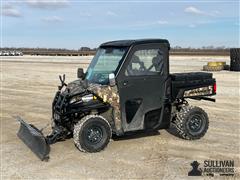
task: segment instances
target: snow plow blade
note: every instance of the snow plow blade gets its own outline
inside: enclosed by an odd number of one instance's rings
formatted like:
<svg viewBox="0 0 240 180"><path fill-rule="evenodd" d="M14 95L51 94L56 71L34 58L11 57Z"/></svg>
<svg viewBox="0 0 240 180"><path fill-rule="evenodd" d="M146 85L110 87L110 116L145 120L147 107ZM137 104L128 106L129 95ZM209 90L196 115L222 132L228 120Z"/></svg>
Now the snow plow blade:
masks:
<svg viewBox="0 0 240 180"><path fill-rule="evenodd" d="M17 134L17 135L24 143L26 145L30 148L32 152L36 154L42 161L47 161L49 158L50 147L45 138L42 132L33 125L31 124L26 123L22 118L17 116L16 119L16 120L20 122L20 128Z"/></svg>

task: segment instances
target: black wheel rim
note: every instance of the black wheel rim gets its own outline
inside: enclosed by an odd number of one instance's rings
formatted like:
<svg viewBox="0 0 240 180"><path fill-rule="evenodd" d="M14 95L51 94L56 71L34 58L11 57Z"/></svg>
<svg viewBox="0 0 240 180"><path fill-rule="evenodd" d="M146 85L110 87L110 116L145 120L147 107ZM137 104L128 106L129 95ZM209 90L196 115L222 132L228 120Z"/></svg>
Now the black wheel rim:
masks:
<svg viewBox="0 0 240 180"><path fill-rule="evenodd" d="M197 133L201 131L203 127L203 121L204 121L202 117L203 116L201 116L197 114L196 114L192 116L191 116L188 122L188 129L193 133Z"/></svg>
<svg viewBox="0 0 240 180"><path fill-rule="evenodd" d="M101 127L94 125L92 126L90 126L87 131L87 139L90 144L96 144L100 142L102 140L103 136L103 132Z"/></svg>

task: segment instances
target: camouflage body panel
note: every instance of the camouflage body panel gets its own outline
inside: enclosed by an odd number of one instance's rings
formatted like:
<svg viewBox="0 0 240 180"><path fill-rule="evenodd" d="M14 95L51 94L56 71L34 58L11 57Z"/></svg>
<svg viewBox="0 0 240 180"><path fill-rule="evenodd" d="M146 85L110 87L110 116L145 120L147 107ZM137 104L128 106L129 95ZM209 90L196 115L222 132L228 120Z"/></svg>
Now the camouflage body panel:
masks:
<svg viewBox="0 0 240 180"><path fill-rule="evenodd" d="M63 95L64 94L67 93L71 95L74 95L75 94L84 92L86 90L86 86L87 86L85 81L83 81L79 79L77 80L76 80L72 82L68 83L66 88L62 90Z"/></svg>
<svg viewBox="0 0 240 180"><path fill-rule="evenodd" d="M203 87L194 89L188 90L184 92L184 97L200 96L210 95L213 94L213 86L206 86L208 87Z"/></svg>
<svg viewBox="0 0 240 180"><path fill-rule="evenodd" d="M89 84L89 85L88 89L96 94L101 98L102 98L104 102L108 102L114 109L114 120L116 128L116 130L121 130L121 121L120 104L120 100L118 91L117 86L112 86L95 84Z"/></svg>

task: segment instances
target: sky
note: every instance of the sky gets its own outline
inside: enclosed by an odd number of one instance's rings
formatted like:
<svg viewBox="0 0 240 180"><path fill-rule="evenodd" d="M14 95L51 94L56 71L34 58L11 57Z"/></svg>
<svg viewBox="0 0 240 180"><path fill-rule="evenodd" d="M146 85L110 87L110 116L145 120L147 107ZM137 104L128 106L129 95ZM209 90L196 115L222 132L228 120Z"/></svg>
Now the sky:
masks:
<svg viewBox="0 0 240 180"><path fill-rule="evenodd" d="M213 46L218 47L222 46L229 47L240 47L239 31L240 27L239 18L239 0L179 0L124 0L120 1L100 0L19 0L1 0L1 47L37 47L78 49L83 46L94 48L107 41L123 39L156 38L168 39L172 47L177 46L198 48L204 46Z"/></svg>

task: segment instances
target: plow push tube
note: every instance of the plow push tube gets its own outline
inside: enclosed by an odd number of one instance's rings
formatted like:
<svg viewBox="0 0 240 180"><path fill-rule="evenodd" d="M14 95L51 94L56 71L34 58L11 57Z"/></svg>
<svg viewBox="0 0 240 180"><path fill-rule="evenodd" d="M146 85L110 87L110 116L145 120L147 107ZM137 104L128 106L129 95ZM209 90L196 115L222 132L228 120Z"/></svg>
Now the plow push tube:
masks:
<svg viewBox="0 0 240 180"><path fill-rule="evenodd" d="M17 134L17 135L24 143L26 145L30 148L32 152L36 154L42 161L47 161L49 158L50 147L45 138L42 132L33 125L31 124L26 123L21 117L17 116L16 119L16 120L20 122L20 128Z"/></svg>

